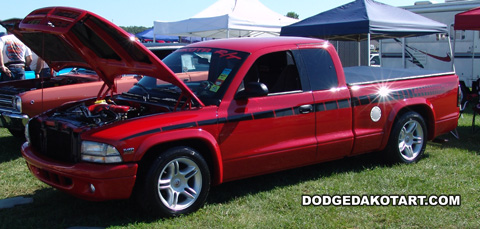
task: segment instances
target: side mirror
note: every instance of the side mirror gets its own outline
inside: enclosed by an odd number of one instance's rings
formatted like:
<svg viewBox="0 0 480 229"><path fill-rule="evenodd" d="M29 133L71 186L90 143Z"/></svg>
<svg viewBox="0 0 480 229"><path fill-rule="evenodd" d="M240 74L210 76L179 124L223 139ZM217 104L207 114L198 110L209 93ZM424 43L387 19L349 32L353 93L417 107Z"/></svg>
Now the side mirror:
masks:
<svg viewBox="0 0 480 229"><path fill-rule="evenodd" d="M258 82L250 82L245 85L245 89L241 91L240 91L236 94L235 99L239 100L244 99L246 99L254 97L260 97L268 95L268 89L266 85L262 83Z"/></svg>

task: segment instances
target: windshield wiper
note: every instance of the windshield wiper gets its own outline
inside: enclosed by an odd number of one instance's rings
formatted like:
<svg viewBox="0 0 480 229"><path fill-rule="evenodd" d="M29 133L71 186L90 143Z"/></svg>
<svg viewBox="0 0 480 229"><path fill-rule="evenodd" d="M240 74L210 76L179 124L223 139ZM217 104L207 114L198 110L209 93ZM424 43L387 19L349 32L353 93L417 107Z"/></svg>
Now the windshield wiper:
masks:
<svg viewBox="0 0 480 229"><path fill-rule="evenodd" d="M149 100L150 100L150 93L149 93L147 88L143 85L138 83L135 83L134 86L138 86L144 93L145 91L146 96L143 96L143 98L145 102Z"/></svg>
<svg viewBox="0 0 480 229"><path fill-rule="evenodd" d="M181 91L175 90L179 88L175 87L161 87L159 88L153 88L153 90L161 92L164 92L172 94L177 95L181 94Z"/></svg>

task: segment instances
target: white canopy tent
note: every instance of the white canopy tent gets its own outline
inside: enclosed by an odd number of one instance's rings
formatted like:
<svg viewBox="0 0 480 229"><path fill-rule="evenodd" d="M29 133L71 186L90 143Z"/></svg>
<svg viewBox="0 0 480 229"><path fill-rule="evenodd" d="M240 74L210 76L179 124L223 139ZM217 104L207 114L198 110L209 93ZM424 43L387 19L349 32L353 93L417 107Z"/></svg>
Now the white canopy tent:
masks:
<svg viewBox="0 0 480 229"><path fill-rule="evenodd" d="M266 7L258 0L219 0L206 9L191 18L184 20L172 22L168 22L154 21L154 35L164 35L187 36L217 38L242 37L271 36L278 36L282 27L296 22L299 20L287 17L273 11Z"/></svg>

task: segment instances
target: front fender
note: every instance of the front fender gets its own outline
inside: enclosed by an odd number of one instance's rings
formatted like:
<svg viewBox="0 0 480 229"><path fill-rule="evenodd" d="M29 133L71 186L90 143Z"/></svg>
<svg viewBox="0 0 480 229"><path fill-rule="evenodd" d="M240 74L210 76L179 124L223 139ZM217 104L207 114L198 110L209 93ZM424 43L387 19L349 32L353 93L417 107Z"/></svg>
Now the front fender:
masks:
<svg viewBox="0 0 480 229"><path fill-rule="evenodd" d="M389 138L394 124L397 117L400 114L405 110L415 111L416 112L423 116L428 129L428 135L429 141L435 132L435 123L436 117L434 108L432 103L428 99L424 98L413 98L406 100L397 102L392 108L388 116L387 121L385 125L384 138L383 136L382 142L381 149L384 149L388 143Z"/></svg>
<svg viewBox="0 0 480 229"><path fill-rule="evenodd" d="M219 146L214 136L213 136L208 132L204 130L200 129L182 129L154 134L144 139L135 154L134 160L137 161L141 160L148 150L155 146L179 141L186 142L189 140L200 140L208 146L211 158L212 158L212 163L214 163L214 184L219 184L223 182L223 167L222 158Z"/></svg>

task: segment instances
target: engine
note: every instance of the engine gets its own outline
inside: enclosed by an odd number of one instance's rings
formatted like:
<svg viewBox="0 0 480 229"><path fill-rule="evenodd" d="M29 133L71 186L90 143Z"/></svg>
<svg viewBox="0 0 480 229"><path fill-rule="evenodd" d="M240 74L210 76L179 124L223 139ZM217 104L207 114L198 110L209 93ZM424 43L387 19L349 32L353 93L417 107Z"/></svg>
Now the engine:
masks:
<svg viewBox="0 0 480 229"><path fill-rule="evenodd" d="M124 105L119 105L112 103L108 103L104 100L99 100L94 103L95 104L87 105L84 103L80 103L73 106L62 111L58 111L53 114L51 118L54 119L58 119L67 120L71 122L74 121L79 126L87 125L90 126L100 126L118 121L125 120L128 118L128 113L132 112L137 109Z"/></svg>

